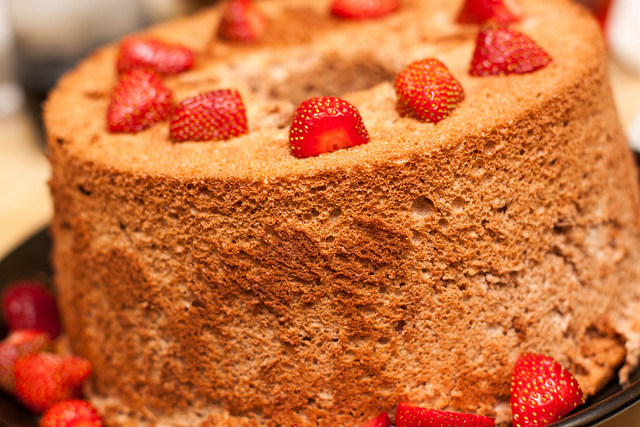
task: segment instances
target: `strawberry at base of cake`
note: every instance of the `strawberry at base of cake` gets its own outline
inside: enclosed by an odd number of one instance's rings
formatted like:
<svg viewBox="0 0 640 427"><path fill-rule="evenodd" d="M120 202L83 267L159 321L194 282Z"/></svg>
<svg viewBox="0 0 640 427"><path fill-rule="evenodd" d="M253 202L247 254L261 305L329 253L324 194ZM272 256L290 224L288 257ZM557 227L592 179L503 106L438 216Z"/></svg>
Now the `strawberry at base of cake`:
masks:
<svg viewBox="0 0 640 427"><path fill-rule="evenodd" d="M237 88L246 104L249 132L227 141L173 143L168 122L160 122L137 133L109 133L106 122L110 94L117 81L117 46L104 47L62 79L45 106L45 118L52 169L54 264L62 318L74 352L90 360L94 368L89 394L109 425L278 426L357 425L386 410L392 415L399 401L510 420L509 386L514 363L522 353L547 353L573 374L587 397L620 373L623 380L640 356L640 191L634 162L619 125L608 82L606 54L596 22L569 0L521 0L525 16L512 26L532 37L554 60L544 68L523 75L476 77L469 73L478 26L455 22L462 2L406 0L398 10L377 20L352 22L326 16L328 1L260 2L271 26L260 43L238 45L211 38L222 11L219 7L151 29L145 34L189 47L197 53L193 69L162 79L177 101L219 88ZM296 105L311 96L339 94L359 110L371 142L313 157L295 158L288 144L288 129ZM464 88L465 98L449 116L434 125L398 115L393 79L408 63L437 56Z"/></svg>

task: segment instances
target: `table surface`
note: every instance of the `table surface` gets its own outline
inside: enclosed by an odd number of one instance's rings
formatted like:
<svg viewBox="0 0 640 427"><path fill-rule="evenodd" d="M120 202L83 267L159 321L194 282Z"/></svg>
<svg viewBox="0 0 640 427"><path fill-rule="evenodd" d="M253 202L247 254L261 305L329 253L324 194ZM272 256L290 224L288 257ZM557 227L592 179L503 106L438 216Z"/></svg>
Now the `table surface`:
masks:
<svg viewBox="0 0 640 427"><path fill-rule="evenodd" d="M43 151L42 137L36 126L36 122L24 109L11 115L0 118L0 259L27 238L46 225L52 216L52 204L47 183L50 173L50 167ZM627 128L640 110L640 76L632 75L612 62L610 66L613 91L622 124ZM601 425L607 427L640 427L640 405L636 405L614 419Z"/></svg>

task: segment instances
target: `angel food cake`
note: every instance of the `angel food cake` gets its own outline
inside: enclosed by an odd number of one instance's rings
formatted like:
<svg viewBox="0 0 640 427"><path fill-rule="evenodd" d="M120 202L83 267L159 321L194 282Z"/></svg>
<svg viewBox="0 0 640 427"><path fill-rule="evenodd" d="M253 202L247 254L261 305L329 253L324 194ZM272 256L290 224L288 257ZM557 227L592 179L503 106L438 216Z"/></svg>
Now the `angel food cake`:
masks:
<svg viewBox="0 0 640 427"><path fill-rule="evenodd" d="M64 326L74 352L90 360L94 368L87 395L102 412L107 425L203 425L274 426L357 425L385 410L393 416L398 402L495 417L499 423L510 421L509 385L514 364L522 353L546 353L572 372L587 397L619 374L623 380L638 362L640 281L640 194L634 162L619 125L608 82L606 56L598 26L585 10L565 0L520 0L521 10L507 27L530 38L548 57L521 73L511 73L511 62L494 75L483 76L479 69L496 70L496 65L474 60L482 25L462 19L462 0L408 0L370 19L352 19L330 12L331 2L312 0L256 1L264 20L258 21L258 39L237 41L223 28L225 4L150 29L136 36L182 47L193 53L185 70L167 70L142 79L164 102L146 126L131 128L117 121L117 102L128 102L120 59L123 42L101 48L61 80L45 105L55 214L52 226L55 279ZM358 128L357 136L339 137L351 147L300 153L297 134L321 100L338 99ZM223 140L195 140L202 134L176 119L199 95L221 90L239 106ZM430 57L447 69L447 97L456 96L435 120L422 119L425 101L411 94L413 82L438 74L423 68Z"/></svg>

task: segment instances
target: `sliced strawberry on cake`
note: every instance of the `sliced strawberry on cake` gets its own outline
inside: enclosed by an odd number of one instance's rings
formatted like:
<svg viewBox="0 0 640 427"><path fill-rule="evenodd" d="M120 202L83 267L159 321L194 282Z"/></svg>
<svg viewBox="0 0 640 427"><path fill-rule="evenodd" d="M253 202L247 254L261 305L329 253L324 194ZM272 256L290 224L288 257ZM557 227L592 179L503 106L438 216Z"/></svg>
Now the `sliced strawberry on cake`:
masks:
<svg viewBox="0 0 640 427"><path fill-rule="evenodd" d="M480 30L476 39L476 46L472 60L470 70L471 75L480 76L520 74L531 72L544 67L552 61L551 57L529 37L514 30L505 27L487 26Z"/></svg>
<svg viewBox="0 0 640 427"><path fill-rule="evenodd" d="M396 78L394 85L397 96L397 109L400 115L414 118L423 122L437 123L449 115L464 99L465 95L462 87L443 63L436 59L431 58L414 62L405 68Z"/></svg>
<svg viewBox="0 0 640 427"><path fill-rule="evenodd" d="M512 374L510 404L513 415L513 427L526 427L543 426L559 420L568 414L583 402L583 394L578 383L571 373L550 357L538 354L527 353L520 356L517 361Z"/></svg>
<svg viewBox="0 0 640 427"><path fill-rule="evenodd" d="M228 0L218 27L218 37L223 40L234 42L255 42L260 40L264 35L267 29L268 21L259 7L252 0Z"/></svg>
<svg viewBox="0 0 640 427"><path fill-rule="evenodd" d="M487 22L491 22L499 24L505 24L515 22L521 20L524 14L517 0L466 0L458 16L458 22L463 23L482 24Z"/></svg>
<svg viewBox="0 0 640 427"><path fill-rule="evenodd" d="M369 19L381 17L391 13L399 8L399 0L334 0L331 7L331 13L336 16L343 18L354 19Z"/></svg>
<svg viewBox="0 0 640 427"><path fill-rule="evenodd" d="M493 427L496 421L491 417L472 414L467 414L452 412L417 406L406 402L402 402L398 404L395 425L397 427L466 427L470 426L477 427Z"/></svg>
<svg viewBox="0 0 640 427"><path fill-rule="evenodd" d="M308 157L345 148L368 143L369 135L357 108L343 99L336 97L314 97L303 102L295 111L289 134L289 138L292 154L297 157Z"/></svg>
<svg viewBox="0 0 640 427"><path fill-rule="evenodd" d="M53 353L43 352L19 357L15 364L15 389L16 395L25 407L37 413L43 413L54 404L68 399L79 398L82 394L82 385L91 373L91 363L87 360L76 356L66 355L58 355Z"/></svg>
<svg viewBox="0 0 640 427"><path fill-rule="evenodd" d="M159 40L134 37L125 38L120 44L119 49L119 55L117 61L117 69L119 73L127 72L137 68L147 68L162 74L174 74L182 72L193 67L194 61L194 55L193 51L183 46L164 42Z"/></svg>
<svg viewBox="0 0 640 427"><path fill-rule="evenodd" d="M387 413L385 412L381 412L380 414L370 419L366 422L359 427L390 427L391 424L390 419Z"/></svg>
<svg viewBox="0 0 640 427"><path fill-rule="evenodd" d="M170 136L172 140L177 142L190 140L194 141L225 140L247 133L248 127L245 106L238 91L231 89L222 89L205 93L183 100L176 108L173 114L170 126Z"/></svg>
<svg viewBox="0 0 640 427"><path fill-rule="evenodd" d="M69 399L52 405L44 414L40 420L39 427L103 427L102 419L96 408L86 401L77 399Z"/></svg>
<svg viewBox="0 0 640 427"><path fill-rule="evenodd" d="M112 92L107 114L108 129L113 132L137 132L149 127L154 123L166 120L172 112L172 92L165 87L159 74L153 71L144 69L135 69L122 75L118 81Z"/></svg>

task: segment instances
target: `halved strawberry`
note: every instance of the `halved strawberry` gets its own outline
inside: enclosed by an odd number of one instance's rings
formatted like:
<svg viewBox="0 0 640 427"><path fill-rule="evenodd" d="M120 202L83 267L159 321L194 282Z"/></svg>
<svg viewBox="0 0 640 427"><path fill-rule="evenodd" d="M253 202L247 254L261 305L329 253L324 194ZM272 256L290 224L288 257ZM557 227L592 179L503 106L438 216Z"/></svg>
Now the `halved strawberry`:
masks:
<svg viewBox="0 0 640 427"><path fill-rule="evenodd" d="M511 393L510 404L513 415L513 427L524 427L543 426L559 420L570 412L583 402L583 394L575 378L564 368L552 358L544 355L527 353L519 357L514 368L511 383Z"/></svg>
<svg viewBox="0 0 640 427"><path fill-rule="evenodd" d="M524 15L522 9L517 0L466 0L458 16L458 22L463 23L472 23L481 24L489 21L500 24L504 24L519 21Z"/></svg>
<svg viewBox="0 0 640 427"><path fill-rule="evenodd" d="M102 419L96 408L86 401L77 399L69 399L52 405L44 414L41 418L39 423L39 427L102 427L103 424Z"/></svg>
<svg viewBox="0 0 640 427"><path fill-rule="evenodd" d="M406 67L396 78L394 85L398 97L397 104L397 109L400 115L412 117L423 122L430 122L437 123L449 115L464 99L465 95L462 87L443 63L436 59L424 59L413 63Z"/></svg>
<svg viewBox="0 0 640 427"><path fill-rule="evenodd" d="M0 388L10 393L15 393L14 369L16 360L21 356L29 354L34 354L45 350L51 342L50 337L47 333L41 331L29 330L18 330L10 333L4 340L0 342Z"/></svg>
<svg viewBox="0 0 640 427"><path fill-rule="evenodd" d="M485 26L479 32L476 39L476 48L472 59L470 71L471 75L480 76L518 74L532 72L547 65L552 61L551 57L530 38L523 34L509 28L492 26Z"/></svg>
<svg viewBox="0 0 640 427"><path fill-rule="evenodd" d="M140 69L135 69L122 75L113 90L107 114L108 129L113 132L135 132L145 129L154 123L162 121L168 118L172 110L172 93L163 83L159 74L150 70Z"/></svg>
<svg viewBox="0 0 640 427"><path fill-rule="evenodd" d="M377 18L388 14L399 8L399 0L334 0L331 7L331 13L339 17L351 19L366 19Z"/></svg>
<svg viewBox="0 0 640 427"><path fill-rule="evenodd" d="M15 364L15 387L16 395L27 408L37 413L43 413L54 404L69 399L82 397L82 385L91 373L91 365L89 361L79 357L67 355L59 355L52 353L43 352L19 357Z"/></svg>
<svg viewBox="0 0 640 427"><path fill-rule="evenodd" d="M228 0L221 18L218 29L218 37L224 40L234 42L255 42L261 39L266 32L268 21L258 6L250 0Z"/></svg>
<svg viewBox="0 0 640 427"><path fill-rule="evenodd" d="M580 4L584 6L590 10L595 15L601 26L604 29L606 25L608 16L613 2L612 0L575 0ZM634 17L633 13L631 16Z"/></svg>
<svg viewBox="0 0 640 427"><path fill-rule="evenodd" d="M56 299L51 291L45 287L42 283L35 280L20 280L9 285L2 293L2 312L10 331L19 330L36 330L48 333L51 338L55 338L61 333L61 327Z"/></svg>
<svg viewBox="0 0 640 427"><path fill-rule="evenodd" d="M315 97L302 102L295 112L289 134L289 140L293 156L307 157L337 150L343 148L369 143L369 134L363 123L362 118L356 107L342 99L335 97Z"/></svg>
<svg viewBox="0 0 640 427"><path fill-rule="evenodd" d="M380 414L364 423L359 427L390 427L391 423L390 424L390 419L387 413L385 412L380 413Z"/></svg>
<svg viewBox="0 0 640 427"><path fill-rule="evenodd" d="M471 414L465 414L434 409L416 406L410 403L404 402L398 403L395 426L398 427L465 427L469 426L480 427L493 427L496 421L490 417Z"/></svg>
<svg viewBox="0 0 640 427"><path fill-rule="evenodd" d="M119 55L117 61L117 69L120 74L138 68L144 68L151 69L161 74L175 74L186 70L192 67L194 63L194 52L187 48L176 44L171 44L155 39L146 39L134 37L130 37L124 39L119 46Z"/></svg>
<svg viewBox="0 0 640 427"><path fill-rule="evenodd" d="M248 127L245 107L239 92L233 89L222 89L205 93L183 100L175 109L170 126L170 136L172 140L177 142L189 140L197 141L216 140L226 140L247 133Z"/></svg>

